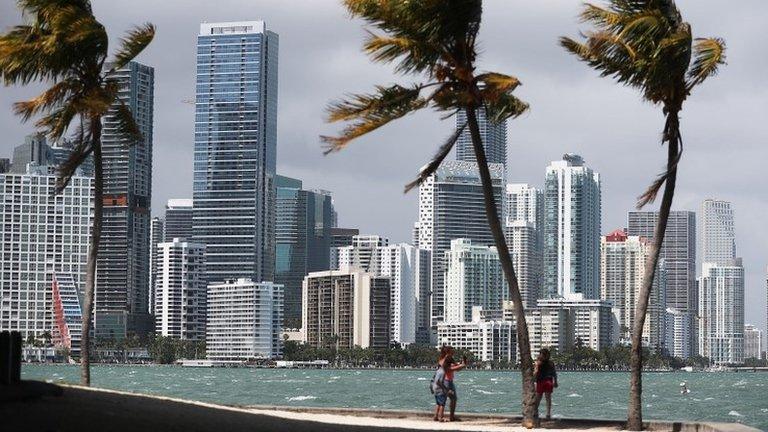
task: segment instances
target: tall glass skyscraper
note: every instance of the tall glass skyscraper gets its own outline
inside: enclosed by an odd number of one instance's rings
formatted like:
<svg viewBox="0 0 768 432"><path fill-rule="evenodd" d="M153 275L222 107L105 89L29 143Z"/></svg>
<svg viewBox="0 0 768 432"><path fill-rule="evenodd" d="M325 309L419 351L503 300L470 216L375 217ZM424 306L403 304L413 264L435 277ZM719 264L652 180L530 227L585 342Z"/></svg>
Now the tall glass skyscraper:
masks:
<svg viewBox="0 0 768 432"><path fill-rule="evenodd" d="M276 159L278 35L267 30L264 21L202 23L198 37L193 200L193 239L206 245L206 259L208 282L223 281L235 278L248 278L257 281L272 281L274 266L274 183Z"/></svg>
<svg viewBox="0 0 768 432"><path fill-rule="evenodd" d="M151 219L150 212L152 177L154 68L135 62L131 62L111 76L120 82L121 88L118 96L130 109L142 134L142 141L130 142L117 133L118 121L110 112L103 120L104 200L103 223L97 269L94 324L97 337L121 339L128 333L145 334L153 331L154 323L148 311L150 270L150 235Z"/></svg>
<svg viewBox="0 0 768 432"><path fill-rule="evenodd" d="M497 163L506 166L507 160L507 132L506 121L498 124L495 124L487 120L485 110L481 108L477 110L477 117L481 136L487 158L489 163ZM476 159L468 126L463 131L456 143L456 159L462 161L475 162ZM463 110L459 110L456 117L456 127L459 128L466 124L467 119L466 114Z"/></svg>
<svg viewBox="0 0 768 432"><path fill-rule="evenodd" d="M702 263L712 263L727 264L736 258L736 243L735 238L734 215L731 203L726 201L711 199L705 199L702 204L702 235L701 239L702 245Z"/></svg>

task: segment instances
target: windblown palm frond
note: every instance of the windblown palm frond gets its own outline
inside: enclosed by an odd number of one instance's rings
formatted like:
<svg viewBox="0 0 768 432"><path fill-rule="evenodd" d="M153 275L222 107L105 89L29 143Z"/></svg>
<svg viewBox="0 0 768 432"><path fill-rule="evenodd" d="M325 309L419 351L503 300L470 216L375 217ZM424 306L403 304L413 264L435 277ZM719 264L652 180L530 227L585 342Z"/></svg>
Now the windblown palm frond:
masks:
<svg viewBox="0 0 768 432"><path fill-rule="evenodd" d="M127 36L121 39L121 47L115 55L112 65L111 71L117 70L125 66L146 48L152 41L155 35L155 28L153 24L145 23L144 25L136 27L128 32Z"/></svg>
<svg viewBox="0 0 768 432"><path fill-rule="evenodd" d="M717 74L720 66L725 64L726 57L725 52L726 47L723 39L717 38L696 38L693 48L693 62L687 76L687 87L690 89L701 83L708 78Z"/></svg>
<svg viewBox="0 0 768 432"><path fill-rule="evenodd" d="M457 128L439 148L437 153L433 157L430 162L420 169L418 177L413 181L405 186L404 191L406 193L418 186L428 179L431 175L435 173L443 161L450 153L458 139L467 127L466 123Z"/></svg>

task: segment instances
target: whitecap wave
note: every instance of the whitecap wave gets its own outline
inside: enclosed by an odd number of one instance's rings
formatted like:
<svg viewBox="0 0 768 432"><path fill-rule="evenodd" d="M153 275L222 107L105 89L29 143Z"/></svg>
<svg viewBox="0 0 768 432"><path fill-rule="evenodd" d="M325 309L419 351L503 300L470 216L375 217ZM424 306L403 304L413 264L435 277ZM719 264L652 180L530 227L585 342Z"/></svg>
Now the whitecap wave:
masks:
<svg viewBox="0 0 768 432"><path fill-rule="evenodd" d="M738 412L734 410L731 410L728 414L728 415L738 417L743 417L743 415Z"/></svg>
<svg viewBox="0 0 768 432"><path fill-rule="evenodd" d="M576 398L580 398L583 396L581 395L576 393L572 393L566 396L567 397Z"/></svg>
<svg viewBox="0 0 768 432"><path fill-rule="evenodd" d="M286 397L286 400L290 402L293 401L299 401L312 400L318 398L315 396L309 395L306 395L302 396Z"/></svg>
<svg viewBox="0 0 768 432"><path fill-rule="evenodd" d="M496 392L488 391L480 389L475 389L476 392L481 394L488 395L499 395L506 394L503 392Z"/></svg>

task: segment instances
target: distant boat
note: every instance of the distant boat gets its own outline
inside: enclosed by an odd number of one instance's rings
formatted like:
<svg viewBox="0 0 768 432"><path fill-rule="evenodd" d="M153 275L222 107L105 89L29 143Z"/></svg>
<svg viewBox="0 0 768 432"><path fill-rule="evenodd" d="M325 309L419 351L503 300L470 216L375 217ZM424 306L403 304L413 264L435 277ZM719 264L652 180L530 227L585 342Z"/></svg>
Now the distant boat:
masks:
<svg viewBox="0 0 768 432"><path fill-rule="evenodd" d="M180 363L182 367L198 367L209 368L214 367L214 362L210 360L181 360Z"/></svg>

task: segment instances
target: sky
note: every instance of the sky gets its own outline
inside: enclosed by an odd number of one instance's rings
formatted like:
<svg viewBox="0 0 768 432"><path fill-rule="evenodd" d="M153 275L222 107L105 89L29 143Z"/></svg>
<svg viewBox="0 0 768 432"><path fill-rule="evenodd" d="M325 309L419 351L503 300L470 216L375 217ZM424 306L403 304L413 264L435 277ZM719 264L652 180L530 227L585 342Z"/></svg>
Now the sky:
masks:
<svg viewBox="0 0 768 432"><path fill-rule="evenodd" d="M341 227L359 227L362 233L384 235L394 242L410 241L412 226L417 217L417 193L403 194L403 186L411 180L455 125L433 112L418 113L360 139L341 152L324 157L318 135L338 132L339 126L324 123L325 104L349 92L369 91L375 84L410 82L413 78L394 75L391 67L371 63L361 51L364 23L351 19L337 0L133 0L129 1L93 0L94 12L107 28L113 45L132 25L150 21L158 27L155 41L137 60L155 68L153 214L162 216L164 203L170 198L191 198L194 106L183 101L195 99L195 44L200 22L262 20L279 35L278 173L304 180L305 187L332 190ZM641 101L637 92L601 77L557 46L559 35L575 36L586 27L577 22L580 0L486 0L480 37L479 69L516 75L524 84L515 92L532 106L529 113L508 123L508 180L542 186L546 165L566 153L579 153L602 179L602 232L626 226L626 212L633 209L637 197L663 168L666 152L658 143L664 119L660 108ZM677 0L684 16L692 25L694 36L721 36L728 44L728 64L719 75L693 91L681 114L685 151L679 171L674 209L699 211L704 198L730 200L735 210L738 255L743 256L746 273L746 321L766 329L766 269L768 265L768 169L768 88L764 80L768 64L764 24L768 16L768 1L752 0L725 3L713 0ZM10 157L13 148L35 129L32 124L23 124L12 114L11 103L36 95L43 86L0 87L0 157ZM13 1L1 1L0 6L0 31L21 22Z"/></svg>

